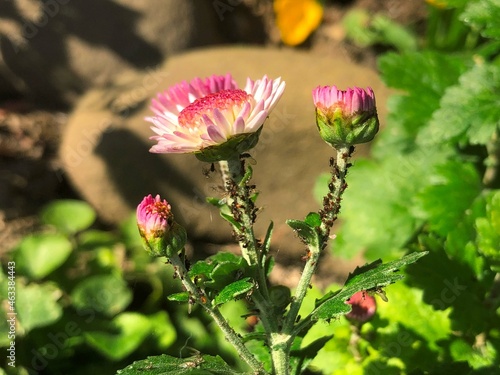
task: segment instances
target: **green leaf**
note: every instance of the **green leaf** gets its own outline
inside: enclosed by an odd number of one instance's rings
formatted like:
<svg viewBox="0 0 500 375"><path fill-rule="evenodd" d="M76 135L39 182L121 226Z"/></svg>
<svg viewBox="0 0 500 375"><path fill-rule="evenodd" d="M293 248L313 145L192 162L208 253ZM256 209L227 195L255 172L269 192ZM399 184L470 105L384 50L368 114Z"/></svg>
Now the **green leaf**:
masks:
<svg viewBox="0 0 500 375"><path fill-rule="evenodd" d="M322 224L320 216L317 212L310 212L306 217L304 221L311 227L313 228L318 227Z"/></svg>
<svg viewBox="0 0 500 375"><path fill-rule="evenodd" d="M220 305L228 302L232 300L236 299L249 292L254 288L254 284L251 279L247 277L232 283L223 288L219 294L215 298L213 302L214 306Z"/></svg>
<svg viewBox="0 0 500 375"><path fill-rule="evenodd" d="M164 354L160 356L150 357L144 360L137 361L123 369L118 371L117 375L180 375L236 375L243 374L233 370L218 356L200 355L182 359L173 357Z"/></svg>
<svg viewBox="0 0 500 375"><path fill-rule="evenodd" d="M333 338L333 334L316 339L308 345L304 347L300 348L302 340L301 338L296 339L292 346L290 355L291 369L291 374L302 374L306 369L313 359L317 356L318 352L322 349L329 340Z"/></svg>
<svg viewBox="0 0 500 375"><path fill-rule="evenodd" d="M471 1L466 8L460 17L464 22L468 24L473 28L480 31L482 36L489 38L493 38L500 39L500 0L481 0L479 1Z"/></svg>
<svg viewBox="0 0 500 375"><path fill-rule="evenodd" d="M399 269L405 265L413 263L423 256L427 254L426 252L416 252L405 256L399 260L394 261L384 264L380 264L380 261L356 269L348 278L343 288L337 292L328 294L322 299L318 301L318 305L311 315L313 319L329 319L336 318L347 313L351 310L351 306L345 303L352 295L359 291L366 290L372 290L387 286L405 277L398 273Z"/></svg>
<svg viewBox="0 0 500 375"><path fill-rule="evenodd" d="M439 351L439 341L445 339L452 334L451 323L449 316L451 311L436 311L432 307L422 302L423 291L418 289L408 287L405 283L398 283L390 288L389 303L379 303L377 309L377 313L380 318L388 320L393 324L399 324L411 332L415 333L425 340L425 343L434 351Z"/></svg>
<svg viewBox="0 0 500 375"><path fill-rule="evenodd" d="M96 215L92 207L85 202L74 200L58 200L47 205L42 211L40 216L43 223L54 226L63 233L72 234L88 228L94 222Z"/></svg>
<svg viewBox="0 0 500 375"><path fill-rule="evenodd" d="M189 298L189 293L187 292L182 292L178 293L175 293L168 296L167 298L169 301L184 302L188 302Z"/></svg>
<svg viewBox="0 0 500 375"><path fill-rule="evenodd" d="M500 190L495 190L497 191L490 192L486 198L486 212L485 217L480 217L476 219L477 237L477 244L479 252L483 254L491 262L493 267L496 272L500 272Z"/></svg>
<svg viewBox="0 0 500 375"><path fill-rule="evenodd" d="M43 278L61 266L65 262L72 252L72 246L70 241L62 234L36 234L24 238L15 250L14 255L14 259L16 262L18 272L26 275L36 280Z"/></svg>
<svg viewBox="0 0 500 375"><path fill-rule="evenodd" d="M224 199L222 199L214 197L206 197L206 202L212 205L217 208L220 208L226 205L226 203Z"/></svg>
<svg viewBox="0 0 500 375"><path fill-rule="evenodd" d="M372 27L378 35L378 42L387 45L391 45L400 51L405 52L415 51L417 48L417 40L415 36L410 33L407 29L389 18L381 14L376 14L372 21Z"/></svg>
<svg viewBox="0 0 500 375"><path fill-rule="evenodd" d="M117 239L111 232L98 230L86 230L78 235L78 243L80 248L91 250L100 247L112 247L118 242ZM137 233L137 223L135 226L135 230Z"/></svg>
<svg viewBox="0 0 500 375"><path fill-rule="evenodd" d="M461 76L457 85L449 88L441 99L440 108L433 115L432 119L418 136L418 142L424 145L434 145L446 142L462 142L466 141L472 144L487 144L500 125L500 98L498 94L500 90L500 66L483 63L475 66Z"/></svg>
<svg viewBox="0 0 500 375"><path fill-rule="evenodd" d="M61 318L63 311L58 301L62 295L62 291L53 283L45 283L41 284L32 284L25 286L18 284L16 296L16 310L18 314L19 321L26 333L36 328L47 326L57 321Z"/></svg>
<svg viewBox="0 0 500 375"><path fill-rule="evenodd" d="M421 210L421 218L428 221L431 229L444 237L455 228L462 220L466 211L470 208L474 200L481 193L481 182L477 173L473 165L458 161L448 161L447 163L436 167L434 171L428 171L431 184L418 194L417 199L417 209Z"/></svg>
<svg viewBox="0 0 500 375"><path fill-rule="evenodd" d="M286 222L297 234L302 241L306 244L317 247L319 242L318 234L315 228L311 227L307 222L298 220L293 220L291 219L286 221Z"/></svg>
<svg viewBox="0 0 500 375"><path fill-rule="evenodd" d="M177 336L175 327L173 325L167 312L163 311L160 311L152 315L147 316L151 324L151 334L156 338L159 348L165 349L171 346L175 341Z"/></svg>
<svg viewBox="0 0 500 375"><path fill-rule="evenodd" d="M266 235L262 244L261 250L262 258L262 265L265 269L265 264L270 248L271 244L271 240L274 226L273 222L271 221L267 230Z"/></svg>
<svg viewBox="0 0 500 375"><path fill-rule="evenodd" d="M151 326L151 321L146 317L140 314L127 312L119 315L112 320L109 328L110 332L93 331L89 332L84 332L85 339L89 345L110 359L115 361L123 359L139 347L145 338L150 334Z"/></svg>
<svg viewBox="0 0 500 375"><path fill-rule="evenodd" d="M230 214L223 213L222 210L220 213L221 217L227 221L237 229L240 230L241 228L241 224L235 220L233 216Z"/></svg>
<svg viewBox="0 0 500 375"><path fill-rule="evenodd" d="M439 103L442 95L449 86L456 83L460 75L465 69L465 58L436 52L424 51L426 52L400 54L388 53L379 58L378 63L384 81L388 86L407 91L406 95L394 95L389 99L388 106L390 110L387 127L391 131L383 132L376 143L375 155L392 153L394 149L403 150L414 147L413 143L419 131L431 117L434 111L439 108Z"/></svg>
<svg viewBox="0 0 500 375"><path fill-rule="evenodd" d="M239 278L244 271L246 263L242 257L228 252L218 252L218 253L204 260L196 262L190 269L188 274L195 282L200 283L207 288L218 290L222 289L228 284Z"/></svg>
<svg viewBox="0 0 500 375"><path fill-rule="evenodd" d="M78 284L73 290L71 294L73 305L78 309L91 309L107 316L113 316L125 309L132 300L132 294L124 280L118 276L112 275L97 275L85 279Z"/></svg>

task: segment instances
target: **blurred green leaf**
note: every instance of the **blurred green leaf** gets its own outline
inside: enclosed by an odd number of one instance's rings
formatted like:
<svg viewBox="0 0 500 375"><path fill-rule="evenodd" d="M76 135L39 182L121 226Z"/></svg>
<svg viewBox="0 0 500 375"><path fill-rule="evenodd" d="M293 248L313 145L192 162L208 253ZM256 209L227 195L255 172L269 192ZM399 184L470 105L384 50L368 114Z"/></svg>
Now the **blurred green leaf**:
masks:
<svg viewBox="0 0 500 375"><path fill-rule="evenodd" d="M330 319L338 317L351 311L351 306L345 303L350 297L358 291L376 289L389 285L405 277L401 274L397 273L403 266L413 263L426 254L425 252L417 252L405 256L399 260L383 264L379 260L373 264L357 268L348 278L344 286L340 291L328 294L318 301L318 305L315 310L311 313L313 319Z"/></svg>
<svg viewBox="0 0 500 375"><path fill-rule="evenodd" d="M68 234L73 234L88 228L94 222L96 215L92 207L85 202L74 200L59 200L51 203L43 209L40 215L41 221L45 224L52 225L62 232Z"/></svg>
<svg viewBox="0 0 500 375"><path fill-rule="evenodd" d="M442 98L440 104L440 109L434 113L432 119L419 135L417 141L423 145L433 145L448 142L469 142L473 144L487 144L500 126L500 88L500 67L483 63L477 65L461 76L458 84L448 89Z"/></svg>
<svg viewBox="0 0 500 375"><path fill-rule="evenodd" d="M120 231L124 242L127 248L141 248L142 251L143 244L139 233L137 223L137 219L135 214L131 214L120 226Z"/></svg>
<svg viewBox="0 0 500 375"><path fill-rule="evenodd" d="M78 243L80 248L85 249L92 250L99 247L111 247L117 243L117 239L111 232L99 230L87 230L79 234L78 239Z"/></svg>
<svg viewBox="0 0 500 375"><path fill-rule="evenodd" d="M243 374L233 370L218 356L201 355L182 359L164 355L153 357L149 357L145 360L137 361L123 369L118 371L116 375L146 375L150 374L159 375L234 375Z"/></svg>
<svg viewBox="0 0 500 375"><path fill-rule="evenodd" d="M377 41L382 44L392 46L402 52L406 52L415 51L417 48L417 39L408 29L399 24L382 14L377 14L373 17L372 24L373 31L374 29L377 34Z"/></svg>
<svg viewBox="0 0 500 375"><path fill-rule="evenodd" d="M125 309L132 299L132 294L124 280L116 275L107 274L103 275L92 276L81 281L72 291L71 296L73 304L76 309L91 309L107 316L113 316Z"/></svg>
<svg viewBox="0 0 500 375"><path fill-rule="evenodd" d="M474 166L470 164L458 161L449 161L445 164L437 166L433 171L428 171L430 181L430 185L423 189L417 196L417 210L421 211L422 216L430 225L430 229L436 232L442 236L446 236L450 232L462 221L466 211L471 207L472 203L481 192L481 182Z"/></svg>
<svg viewBox="0 0 500 375"><path fill-rule="evenodd" d="M25 286L17 284L16 297L16 310L18 314L19 321L26 333L36 328L47 326L55 322L61 318L63 311L58 301L63 294L56 284L48 282L41 284L32 284Z"/></svg>
<svg viewBox="0 0 500 375"><path fill-rule="evenodd" d="M495 366L498 354L495 348L488 342L482 343L480 347L474 347L463 339L460 338L453 340L450 346L450 354L455 362L467 361L472 368L480 369L489 366Z"/></svg>
<svg viewBox="0 0 500 375"><path fill-rule="evenodd" d="M165 349L171 346L175 341L177 336L175 328L172 323L168 314L164 311L159 311L154 314L147 316L151 324L151 333L156 339L158 343L158 347L161 349Z"/></svg>
<svg viewBox="0 0 500 375"><path fill-rule="evenodd" d="M466 69L465 58L448 54L427 51L401 54L388 53L379 58L378 65L381 71L383 80L388 86L406 91L406 95L394 95L389 98L388 104L390 111L388 118L388 127L387 132L383 132L376 143L375 155L386 155L395 149L404 150L414 148L414 141L420 129L428 122L434 111L438 109L441 96L450 85L456 84L459 77Z"/></svg>
<svg viewBox="0 0 500 375"><path fill-rule="evenodd" d="M16 248L13 256L16 263L17 271L21 274L26 275L33 279L37 280L43 278L61 266L68 258L72 251L72 244L63 234L44 234L40 233L26 237L22 241Z"/></svg>
<svg viewBox="0 0 500 375"><path fill-rule="evenodd" d="M482 36L486 37L500 39L500 0L481 0L479 1L470 1L465 10L460 17L464 22L468 24L473 28L480 31Z"/></svg>
<svg viewBox="0 0 500 375"><path fill-rule="evenodd" d="M388 303L378 303L377 313L382 319L386 319L393 324L401 324L405 329L415 333L425 340L425 344L435 351L440 351L439 346L439 341L446 338L452 334L451 324L449 314L450 310L441 311L437 311L427 304L422 303L422 299L423 291L415 288L411 288L403 283L398 283L389 289L387 294L389 299Z"/></svg>
<svg viewBox="0 0 500 375"><path fill-rule="evenodd" d="M214 306L220 305L236 299L249 292L254 288L254 284L249 277L242 279L225 286L221 291L215 298L213 302Z"/></svg>
<svg viewBox="0 0 500 375"><path fill-rule="evenodd" d="M115 317L112 321L109 328L110 332L105 332L93 331L83 333L88 344L110 359L116 361L124 358L138 348L146 337L150 334L152 322L142 314L127 312Z"/></svg>
<svg viewBox="0 0 500 375"><path fill-rule="evenodd" d="M489 193L486 198L486 213L485 217L480 217L476 219L477 237L477 245L480 252L486 257L487 257L492 264L496 272L500 271L500 190L496 190Z"/></svg>

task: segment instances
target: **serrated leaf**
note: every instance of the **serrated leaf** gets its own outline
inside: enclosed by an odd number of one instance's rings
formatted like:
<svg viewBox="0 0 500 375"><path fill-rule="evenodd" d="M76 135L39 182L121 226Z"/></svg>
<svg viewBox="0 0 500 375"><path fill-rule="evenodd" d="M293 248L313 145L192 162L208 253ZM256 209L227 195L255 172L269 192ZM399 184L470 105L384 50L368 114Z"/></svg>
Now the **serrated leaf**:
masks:
<svg viewBox="0 0 500 375"><path fill-rule="evenodd" d="M340 291L335 293L329 298L322 300L321 304L311 313L312 319L329 319L336 318L347 313L351 310L351 306L344 302L357 292L364 290L369 290L386 286L395 282L403 278L402 274L397 273L401 267L412 263L428 253L424 252L416 252L405 256L399 260L393 261L382 265L378 260L375 268L368 266L364 267L364 272L357 271L353 274L349 276L344 286Z"/></svg>
<svg viewBox="0 0 500 375"><path fill-rule="evenodd" d="M124 280L117 276L113 275L96 275L85 279L78 284L72 291L71 296L74 306L78 309L91 309L107 316L114 316L128 306L132 299L132 294Z"/></svg>
<svg viewBox="0 0 500 375"><path fill-rule="evenodd" d="M485 37L500 39L500 0L481 0L479 1L469 2L469 3L465 10L460 17L463 21L475 29L480 31L481 35Z"/></svg>
<svg viewBox="0 0 500 375"><path fill-rule="evenodd" d="M58 200L47 205L42 211L40 215L41 221L45 224L52 225L64 233L73 234L88 228L94 222L96 215L92 207L85 202L76 200Z"/></svg>
<svg viewBox="0 0 500 375"><path fill-rule="evenodd" d="M112 333L97 331L84 332L85 339L89 345L110 359L115 361L123 359L139 347L142 342L150 333L151 327L151 323L149 319L141 314L128 312L118 315L113 319L109 328Z"/></svg>
<svg viewBox="0 0 500 375"><path fill-rule="evenodd" d="M440 100L446 89L457 82L460 74L466 70L465 58L436 52L426 51L424 52L400 54L388 53L379 58L378 64L382 74L382 78L388 86L407 91L406 95L394 95L389 98L388 106L390 110L387 122L391 132L381 134L374 150L374 155L392 153L394 149L403 150L414 147L414 141L420 129L428 122L434 111L438 109Z"/></svg>
<svg viewBox="0 0 500 375"><path fill-rule="evenodd" d="M309 224L304 221L290 219L285 222L297 233L297 234L302 241L308 245L317 246L319 242L318 235L315 229L310 226Z"/></svg>
<svg viewBox="0 0 500 375"><path fill-rule="evenodd" d="M27 333L35 328L47 326L57 321L61 318L63 311L61 306L58 302L63 293L54 283L46 283L42 284L32 284L25 286L18 285L17 289L16 310L18 314L20 324Z"/></svg>
<svg viewBox="0 0 500 375"><path fill-rule="evenodd" d="M72 252L72 246L70 241L62 234L48 234L38 234L26 237L18 246L15 250L14 257L19 273L24 274L36 280L43 278L61 266L65 262Z"/></svg>
<svg viewBox="0 0 500 375"><path fill-rule="evenodd" d="M118 371L117 375L180 375L243 375L233 370L218 356L201 355L182 359L173 357L164 354L159 356L149 357L145 360L137 361L123 369Z"/></svg>
<svg viewBox="0 0 500 375"><path fill-rule="evenodd" d="M474 166L458 161L449 161L445 164L435 167L435 171L429 171L429 175L431 184L418 194L417 199L417 206L421 211L421 218L426 219L429 223L432 230L445 237L450 232L462 221L466 211L470 208L474 200L481 193L481 182Z"/></svg>
<svg viewBox="0 0 500 375"><path fill-rule="evenodd" d="M500 99L497 93L500 91L500 66L483 63L475 66L460 77L458 84L447 89L440 103L440 109L434 113L431 120L418 136L418 142L423 145L431 145L452 142L466 141L472 144L487 144L500 125Z"/></svg>
<svg viewBox="0 0 500 375"><path fill-rule="evenodd" d="M247 293L254 288L254 283L247 277L232 283L224 287L221 291L215 298L213 302L214 306L220 305L228 302L238 298Z"/></svg>
<svg viewBox="0 0 500 375"><path fill-rule="evenodd" d="M184 302L188 302L189 298L189 293L187 292L182 292L178 293L175 293L168 296L167 298L169 301Z"/></svg>

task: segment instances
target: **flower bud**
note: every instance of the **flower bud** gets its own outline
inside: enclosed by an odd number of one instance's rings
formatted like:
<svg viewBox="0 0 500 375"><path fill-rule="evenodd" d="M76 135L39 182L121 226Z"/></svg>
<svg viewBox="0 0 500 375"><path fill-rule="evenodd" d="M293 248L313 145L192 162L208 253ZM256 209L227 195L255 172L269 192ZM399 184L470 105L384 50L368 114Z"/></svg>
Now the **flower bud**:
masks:
<svg viewBox="0 0 500 375"><path fill-rule="evenodd" d="M137 219L138 227L145 249L153 256L164 256L168 257L182 250L186 242L187 238L185 229L174 221L174 217L171 211L171 207L166 200L162 200L158 194L154 199L151 195L147 195L137 207Z"/></svg>
<svg viewBox="0 0 500 375"><path fill-rule="evenodd" d="M352 309L347 315L346 313L346 318L352 321L356 321L362 323L366 322L372 318L376 311L376 301L374 297L370 295L365 291L359 291L349 298L345 303L352 305Z"/></svg>
<svg viewBox="0 0 500 375"><path fill-rule="evenodd" d="M350 88L346 90L338 90L336 86L320 86L313 90L313 100L316 107L316 122L321 136L324 141L336 148L345 147L361 143L370 142L378 131L379 127L374 94L371 88L363 89L358 87Z"/></svg>

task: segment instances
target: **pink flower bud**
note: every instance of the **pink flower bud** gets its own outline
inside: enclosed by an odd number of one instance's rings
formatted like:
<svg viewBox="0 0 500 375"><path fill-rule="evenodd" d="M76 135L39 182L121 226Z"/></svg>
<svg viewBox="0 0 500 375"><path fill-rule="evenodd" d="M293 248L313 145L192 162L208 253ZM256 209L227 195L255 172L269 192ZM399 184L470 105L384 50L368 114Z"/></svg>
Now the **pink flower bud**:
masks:
<svg viewBox="0 0 500 375"><path fill-rule="evenodd" d="M350 88L346 90L338 90L336 86L320 86L313 90L313 100L316 107L316 121L321 137L328 143L334 147L347 147L356 144L368 142L373 139L379 128L379 123L377 115L374 92L371 88L363 89L358 87Z"/></svg>
<svg viewBox="0 0 500 375"><path fill-rule="evenodd" d="M349 298L345 303L351 305L352 309L346 316L349 320L364 323L372 318L376 311L376 301L374 297L370 295L365 291L359 291Z"/></svg>
<svg viewBox="0 0 500 375"><path fill-rule="evenodd" d="M137 207L137 218L138 228L145 248L152 256L168 256L174 252L180 251L184 246L186 242L186 233L184 229L174 221L174 217L170 205L166 200L162 200L158 194L154 199L151 195L147 195Z"/></svg>

